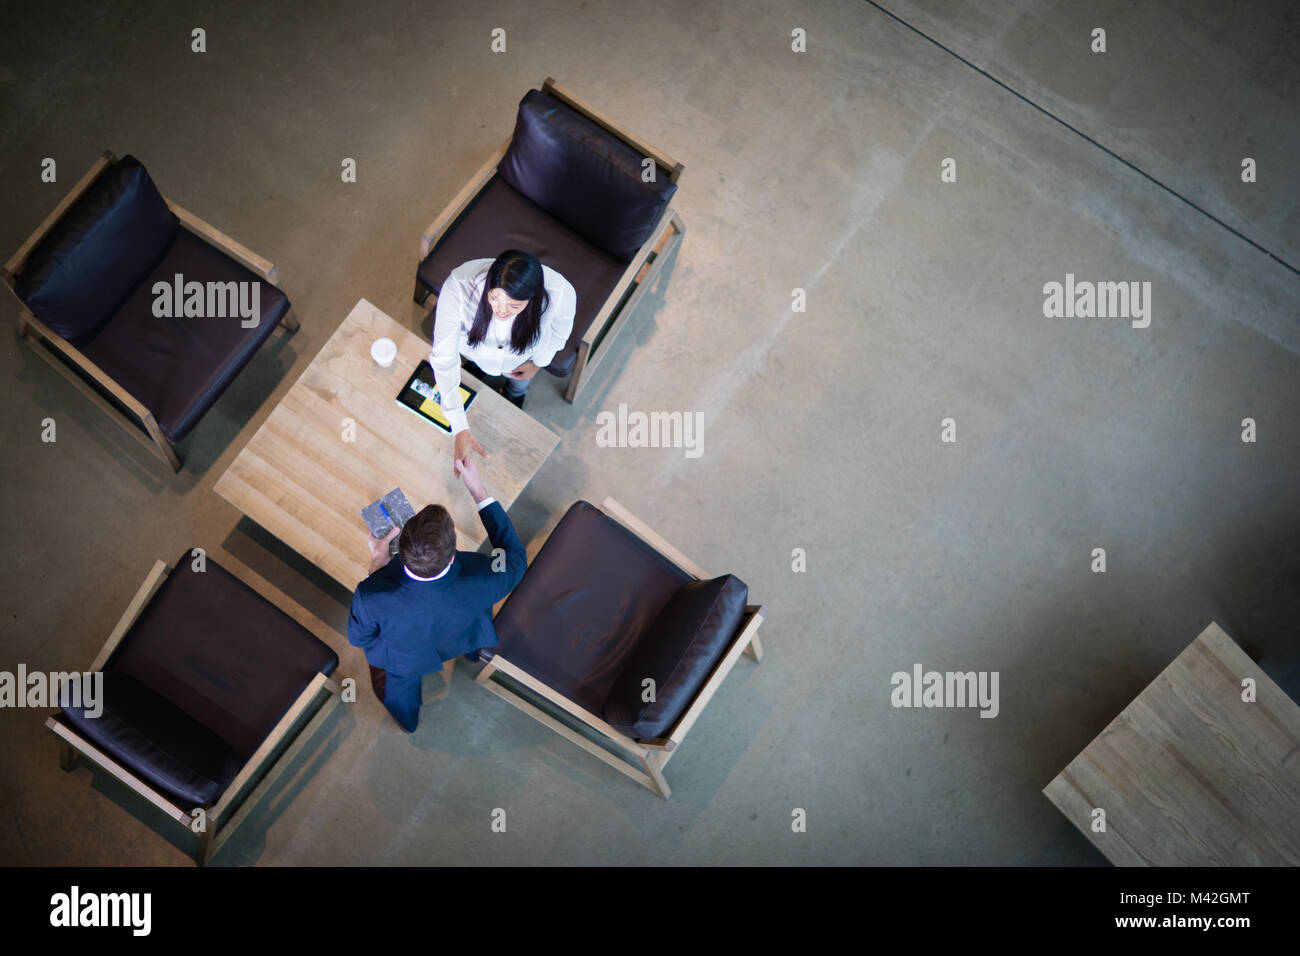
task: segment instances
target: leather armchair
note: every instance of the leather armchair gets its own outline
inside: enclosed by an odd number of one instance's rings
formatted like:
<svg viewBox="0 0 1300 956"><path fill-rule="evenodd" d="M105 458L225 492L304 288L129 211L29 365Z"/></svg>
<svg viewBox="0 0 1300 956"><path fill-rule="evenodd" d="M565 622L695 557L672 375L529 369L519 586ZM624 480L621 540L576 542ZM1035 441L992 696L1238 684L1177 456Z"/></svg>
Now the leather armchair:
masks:
<svg viewBox="0 0 1300 956"><path fill-rule="evenodd" d="M421 235L414 298L421 305L437 295L450 270L470 259L494 258L507 247L529 251L565 277L576 288L577 306L571 336L546 371L568 379L565 400L573 401L682 238L685 226L671 205L683 166L618 126L547 77L539 90L530 90L520 102L514 132ZM645 174L653 166L650 182Z"/></svg>
<svg viewBox="0 0 1300 956"><path fill-rule="evenodd" d="M176 471L181 467L175 449L235 378L278 325L295 332L299 326L271 264L161 195L144 167L132 155L118 159L107 151L3 267L3 278L23 304L17 330L37 354ZM217 315L160 315L158 284L172 288L182 275L182 290L195 281L204 292L191 311ZM237 316L233 295L246 294L249 317Z"/></svg>
<svg viewBox="0 0 1300 956"><path fill-rule="evenodd" d="M663 769L743 652L760 661L758 630L763 620L761 606L748 604L748 587L733 574L712 578L615 501L607 498L600 509L580 500L567 511L494 619L500 642L476 682L666 799L671 794ZM564 724L519 692L519 686L583 723L605 746Z"/></svg>
<svg viewBox="0 0 1300 956"><path fill-rule="evenodd" d="M60 740L62 769L71 771L80 757L113 776L200 837L197 861L205 864L231 836L340 701L341 687L331 676L339 665L335 651L209 557L197 569L188 550L171 570L158 560L88 671L103 675L101 699L93 703L64 697L60 711L45 723Z"/></svg>

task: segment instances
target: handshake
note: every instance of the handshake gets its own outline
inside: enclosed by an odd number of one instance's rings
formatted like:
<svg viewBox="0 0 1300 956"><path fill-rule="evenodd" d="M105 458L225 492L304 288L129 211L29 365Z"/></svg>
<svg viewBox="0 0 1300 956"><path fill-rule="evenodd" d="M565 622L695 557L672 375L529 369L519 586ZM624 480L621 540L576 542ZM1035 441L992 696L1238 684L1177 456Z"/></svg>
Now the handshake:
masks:
<svg viewBox="0 0 1300 956"><path fill-rule="evenodd" d="M475 462L468 458L463 461L453 460L453 470L455 475L462 479L477 505L489 497ZM382 539L371 536L368 542L372 560L370 574L380 565L388 560L390 553L390 544L400 532L400 527L395 527Z"/></svg>
<svg viewBox="0 0 1300 956"><path fill-rule="evenodd" d="M476 504L481 503L488 496L475 462L467 456L464 460L457 459L453 460L453 470L455 475L463 480L467 489L472 496Z"/></svg>

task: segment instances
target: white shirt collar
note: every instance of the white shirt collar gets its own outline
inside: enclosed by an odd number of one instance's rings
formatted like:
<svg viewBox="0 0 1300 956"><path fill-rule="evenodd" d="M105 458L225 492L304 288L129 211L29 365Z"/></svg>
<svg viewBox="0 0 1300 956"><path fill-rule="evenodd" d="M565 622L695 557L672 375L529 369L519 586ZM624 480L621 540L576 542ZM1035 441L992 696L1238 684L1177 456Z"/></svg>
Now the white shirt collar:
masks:
<svg viewBox="0 0 1300 956"><path fill-rule="evenodd" d="M424 582L436 580L444 576L450 569L454 561L454 557L439 574L429 577L423 577L415 574L403 564L403 569L408 577L414 580Z"/></svg>

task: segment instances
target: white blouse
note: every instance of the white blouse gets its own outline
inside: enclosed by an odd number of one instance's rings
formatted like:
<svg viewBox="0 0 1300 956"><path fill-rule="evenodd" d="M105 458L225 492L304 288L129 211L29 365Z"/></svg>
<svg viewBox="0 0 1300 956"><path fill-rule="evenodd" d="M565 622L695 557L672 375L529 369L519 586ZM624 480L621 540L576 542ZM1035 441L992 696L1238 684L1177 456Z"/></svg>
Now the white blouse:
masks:
<svg viewBox="0 0 1300 956"><path fill-rule="evenodd" d="M531 360L540 370L549 365L570 336L576 308L576 293L573 286L559 273L547 266L542 265L544 286L548 295L548 306L541 316L539 340L525 353L515 352L509 340L515 317L499 321L493 314L483 342L471 347L468 339L492 259L477 259L466 262L452 270L443 284L437 300L432 345L429 360L434 372L443 410L455 434L468 428L465 410L459 401L460 355L470 359L489 375L504 375Z"/></svg>

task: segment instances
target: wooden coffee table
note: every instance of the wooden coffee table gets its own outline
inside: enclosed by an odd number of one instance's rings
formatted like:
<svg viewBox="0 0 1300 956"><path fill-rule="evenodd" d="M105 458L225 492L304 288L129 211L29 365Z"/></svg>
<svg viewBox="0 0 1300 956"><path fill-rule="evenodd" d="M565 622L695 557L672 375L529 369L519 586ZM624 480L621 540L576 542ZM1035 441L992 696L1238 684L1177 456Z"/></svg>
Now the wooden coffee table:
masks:
<svg viewBox="0 0 1300 956"><path fill-rule="evenodd" d="M1045 794L1113 864L1128 866L1295 866L1300 864L1300 709L1217 624L1211 624L1044 789ZM1242 701L1244 677L1254 679L1256 700ZM1105 832L1093 829L1093 815L1096 808L1105 809Z"/></svg>
<svg viewBox="0 0 1300 956"><path fill-rule="evenodd" d="M430 345L362 298L215 485L215 491L242 512L350 590L366 577L369 561L366 541L369 533L359 509L399 486L416 510L434 502L446 506L454 519L460 550L476 550L486 537L472 498L452 470L452 437L397 403L396 396L420 360L428 357ZM461 380L479 392L468 413L470 427L489 458L475 458L489 494L508 509L559 441L551 431L463 370ZM369 357L372 341L385 335L398 344L398 356L390 368L382 368Z"/></svg>

